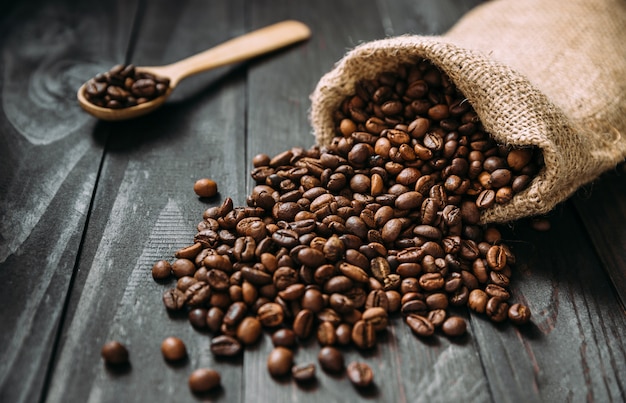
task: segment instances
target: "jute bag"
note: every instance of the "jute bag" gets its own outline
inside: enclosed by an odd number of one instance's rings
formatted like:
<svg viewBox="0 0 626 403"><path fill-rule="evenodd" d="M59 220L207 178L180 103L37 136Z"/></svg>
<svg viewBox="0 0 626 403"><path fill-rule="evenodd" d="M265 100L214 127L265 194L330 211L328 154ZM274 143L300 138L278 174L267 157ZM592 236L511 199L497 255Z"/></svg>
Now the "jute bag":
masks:
<svg viewBox="0 0 626 403"><path fill-rule="evenodd" d="M576 189L598 177L601 173L614 167L626 157L626 0L570 0L563 2L540 0L496 0L473 9L443 36L400 36L361 44L349 52L319 82L311 97L312 103L310 117L318 145L327 144L334 135L333 113L345 97L354 94L355 83L363 79L372 79L380 72L393 71L400 65L426 58L446 73L473 106L487 131L500 143L513 146L538 146L543 152L545 167L526 189L517 195L507 204L495 206L483 212L481 222L505 222L528 216L545 214L571 195Z"/></svg>

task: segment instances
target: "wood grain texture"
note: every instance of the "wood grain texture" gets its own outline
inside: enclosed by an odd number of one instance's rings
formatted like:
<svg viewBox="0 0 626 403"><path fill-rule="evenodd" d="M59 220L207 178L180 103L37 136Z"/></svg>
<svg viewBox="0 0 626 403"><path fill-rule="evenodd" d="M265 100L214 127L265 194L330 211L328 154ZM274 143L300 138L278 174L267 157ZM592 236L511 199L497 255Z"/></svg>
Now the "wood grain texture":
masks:
<svg viewBox="0 0 626 403"><path fill-rule="evenodd" d="M197 96L167 105L158 113L135 121L110 126L116 132L107 145L107 152L79 267L79 271L70 303L48 401L117 401L122 396L129 401L161 401L165 397L183 396L182 401L191 398L186 381L190 371L201 366L213 366L208 335L195 332L184 317L169 318L161 300L162 293L173 284L158 284L151 279L150 268L157 259L173 260L174 251L193 242L194 229L206 208L220 202L221 195L243 195L245 170L243 159L237 157L237 150L244 148L244 88L242 78L225 77L210 89L188 88L188 94L197 89ZM223 3L221 7L207 7L207 2L193 1L178 3L160 1L147 4L133 59L134 64L161 64L187 56L243 32L243 13L231 11L241 9L241 4ZM99 357L100 346L109 339L117 339L127 344L131 354L131 369L124 374L108 371ZM160 342L169 335L178 335L187 343L190 360L178 366L169 366L160 354ZM220 366L224 388L219 395L229 400L240 401L241 366ZM198 199L192 190L195 180L207 176L219 182L220 196L207 202ZM190 26L194 27L195 36L186 38Z"/></svg>
<svg viewBox="0 0 626 403"><path fill-rule="evenodd" d="M597 251L604 268L610 277L622 302L622 307L626 307L626 169L626 165L622 164L613 171L606 173L592 184L578 191L573 200L576 209L584 224L592 243Z"/></svg>
<svg viewBox="0 0 626 403"><path fill-rule="evenodd" d="M100 140L107 135L106 131L94 130L95 121L85 116L76 105L72 89L123 53L129 31L125 27L133 13L133 2L112 2L108 5L88 4L78 5L61 1L51 4L39 1L26 1L17 4L3 16L9 17L2 23L1 66L0 162L0 322L3 330L0 334L0 401L37 401L42 390L66 296L68 292L103 151ZM103 37L92 35L92 26L99 26Z"/></svg>

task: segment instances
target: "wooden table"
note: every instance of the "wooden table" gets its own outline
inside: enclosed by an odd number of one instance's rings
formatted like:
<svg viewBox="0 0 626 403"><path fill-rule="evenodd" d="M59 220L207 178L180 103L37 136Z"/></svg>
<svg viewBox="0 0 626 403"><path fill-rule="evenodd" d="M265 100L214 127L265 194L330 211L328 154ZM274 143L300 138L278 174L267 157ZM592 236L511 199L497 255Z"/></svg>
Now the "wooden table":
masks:
<svg viewBox="0 0 626 403"><path fill-rule="evenodd" d="M319 79L348 50L361 42L404 33L441 34L479 1L337 0L308 1L182 0L46 1L28 0L0 5L1 60L0 181L0 402L181 402L201 400L281 402L285 401L340 402L364 400L389 402L416 401L623 401L626 397L626 314L626 184L623 165L583 189L549 215L552 230L537 233L524 220L502 229L518 260L512 290L516 300L526 302L533 311L532 323L523 327L492 323L483 316L464 313L469 322L468 336L456 341L441 337L431 342L416 338L398 317L374 352L365 354L346 348L346 360L361 359L369 363L375 372L375 386L364 391L354 389L345 375L331 376L319 370L316 384L303 388L291 380L272 380L265 367L271 344L268 336L235 361L214 359L209 350L210 334L195 331L183 317L168 316L160 298L166 286L152 281L149 268L158 259L171 259L174 251L191 243L203 211L230 196L240 206L251 189L251 160L256 153L274 154L295 146L310 147L314 141L308 119L309 97ZM154 115L123 123L102 123L82 112L75 101L75 91L83 81L127 59L138 65L167 64L251 30L285 19L298 19L310 25L314 36L307 42L247 64L227 67L185 80L165 107ZM220 370L223 387L208 396L195 397L186 386L189 372L202 365ZM100 346L109 339L120 339L130 348L131 366L125 371L108 371L100 357ZM158 349L162 339L174 334L186 341L191 357L181 365L166 365ZM216 179L221 193L214 200L199 200L191 188L200 176ZM314 361L319 347L314 341L297 350L297 362Z"/></svg>

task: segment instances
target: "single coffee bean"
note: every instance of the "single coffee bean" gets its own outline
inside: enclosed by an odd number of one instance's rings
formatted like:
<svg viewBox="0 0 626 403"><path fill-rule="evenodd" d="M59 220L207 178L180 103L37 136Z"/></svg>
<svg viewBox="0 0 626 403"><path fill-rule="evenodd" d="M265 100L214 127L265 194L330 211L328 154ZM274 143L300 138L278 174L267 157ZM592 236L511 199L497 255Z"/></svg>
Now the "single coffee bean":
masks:
<svg viewBox="0 0 626 403"><path fill-rule="evenodd" d="M494 245L489 248L486 256L486 260L489 267L494 270L502 270L507 263L505 250L498 245Z"/></svg>
<svg viewBox="0 0 626 403"><path fill-rule="evenodd" d="M224 316L224 311L220 308L216 306L212 306L207 312L206 317L206 324L210 331L217 333L221 327Z"/></svg>
<svg viewBox="0 0 626 403"><path fill-rule="evenodd" d="M227 335L219 335L211 339L210 346L210 350L213 355L221 357L231 357L239 355L242 351L242 346L240 342L234 337Z"/></svg>
<svg viewBox="0 0 626 403"><path fill-rule="evenodd" d="M435 309L428 312L427 318L433 325L435 328L439 327L443 324L447 317L447 313L445 309Z"/></svg>
<svg viewBox="0 0 626 403"><path fill-rule="evenodd" d="M388 325L388 315L386 310L381 307L372 307L365 310L362 315L362 320L366 322L371 323L375 331L382 331L386 329Z"/></svg>
<svg viewBox="0 0 626 403"><path fill-rule="evenodd" d="M214 180L207 178L203 178L197 180L194 184L193 190L198 196L207 198L214 197L218 191L216 182Z"/></svg>
<svg viewBox="0 0 626 403"><path fill-rule="evenodd" d="M177 259L171 264L172 272L176 278L180 278L184 276L193 276L196 270L196 267L194 262L188 259Z"/></svg>
<svg viewBox="0 0 626 403"><path fill-rule="evenodd" d="M326 346L321 348L318 354L318 360L322 368L327 372L336 373L340 372L344 370L344 359L343 355L340 350L335 347L330 346Z"/></svg>
<svg viewBox="0 0 626 403"><path fill-rule="evenodd" d="M176 288L172 288L167 290L163 293L162 299L165 306L168 310L173 311L181 310L185 306L186 302L186 296L183 292Z"/></svg>
<svg viewBox="0 0 626 403"><path fill-rule="evenodd" d="M320 345L325 346L331 346L335 344L337 340L336 330L332 323L327 321L324 321L319 324L316 335L318 341Z"/></svg>
<svg viewBox="0 0 626 403"><path fill-rule="evenodd" d="M187 357L187 352L186 347L184 343L180 338L174 337L167 337L162 341L161 346L161 351L164 358L168 361L179 361Z"/></svg>
<svg viewBox="0 0 626 403"><path fill-rule="evenodd" d="M496 297L492 297L487 301L486 308L486 313L491 320L495 322L501 322L505 320L508 316L508 312L509 306L506 302Z"/></svg>
<svg viewBox="0 0 626 403"><path fill-rule="evenodd" d="M158 280L163 280L167 279L171 276L172 272L172 266L168 261L164 260L158 260L152 267L151 271L153 279Z"/></svg>
<svg viewBox="0 0 626 403"><path fill-rule="evenodd" d="M531 313L530 309L526 306L518 303L515 303L510 306L508 310L508 317L512 323L518 325L522 325L527 323L530 321Z"/></svg>
<svg viewBox="0 0 626 403"><path fill-rule="evenodd" d="M175 257L178 258L183 258L187 259L194 260L197 255L199 254L202 249L202 244L198 242L192 245L182 248L175 252Z"/></svg>
<svg viewBox="0 0 626 403"><path fill-rule="evenodd" d="M267 360L267 367L270 374L275 377L280 377L290 373L293 366L293 358L294 358L292 350L284 347L275 347L270 353Z"/></svg>
<svg viewBox="0 0 626 403"><path fill-rule="evenodd" d="M188 379L188 385L192 392L197 393L201 393L208 392L220 386L221 382L221 378L220 373L212 369L204 368L200 368L193 371L190 375Z"/></svg>
<svg viewBox="0 0 626 403"><path fill-rule="evenodd" d="M376 330L373 323L363 320L359 320L353 325L351 338L354 345L360 349L368 349L373 348L376 344Z"/></svg>
<svg viewBox="0 0 626 403"><path fill-rule="evenodd" d="M295 317L293 321L293 331L297 337L301 339L305 339L309 337L313 328L315 317L314 313L310 310L305 308L299 311Z"/></svg>
<svg viewBox="0 0 626 403"><path fill-rule="evenodd" d="M288 328L283 328L274 332L271 337L272 342L275 347L281 347L292 348L296 346L297 342L296 335L294 331Z"/></svg>
<svg viewBox="0 0 626 403"><path fill-rule="evenodd" d="M410 314L404 319L412 331L417 335L421 337L428 337L433 335L435 328L433 324L427 318L420 315L414 314Z"/></svg>
<svg viewBox="0 0 626 403"><path fill-rule="evenodd" d="M356 361L349 364L346 369L346 373L352 384L358 387L363 388L370 386L372 384L374 376L371 368L367 363L361 362Z"/></svg>
<svg viewBox="0 0 626 403"><path fill-rule="evenodd" d="M207 328L207 316L208 310L204 308L196 308L190 310L188 314L188 319L191 325L195 328L200 330Z"/></svg>
<svg viewBox="0 0 626 403"><path fill-rule="evenodd" d="M465 334L467 326L465 320L460 317L456 316L451 316L444 321L442 325L442 330L445 335L452 337L457 337Z"/></svg>
<svg viewBox="0 0 626 403"><path fill-rule="evenodd" d="M296 381L301 383L313 381L316 377L316 366L312 362L307 364L302 364L293 366L291 370L292 376Z"/></svg>
<svg viewBox="0 0 626 403"><path fill-rule="evenodd" d="M114 365L123 365L129 363L129 354L127 348L123 344L118 341L109 341L103 345L101 351L101 355L104 360L107 364Z"/></svg>
<svg viewBox="0 0 626 403"><path fill-rule="evenodd" d="M495 284L488 284L485 288L485 292L491 297L495 297L501 299L499 300L505 301L509 299L510 298L510 294L505 288Z"/></svg>
<svg viewBox="0 0 626 403"><path fill-rule="evenodd" d="M256 317L247 316L241 321L237 327L236 334L238 340L245 345L251 345L257 342L262 334L262 326L260 321Z"/></svg>
<svg viewBox="0 0 626 403"><path fill-rule="evenodd" d="M283 309L279 304L272 302L268 302L260 307L257 312L257 316L261 323L265 327L276 327L282 324L284 319L284 313Z"/></svg>

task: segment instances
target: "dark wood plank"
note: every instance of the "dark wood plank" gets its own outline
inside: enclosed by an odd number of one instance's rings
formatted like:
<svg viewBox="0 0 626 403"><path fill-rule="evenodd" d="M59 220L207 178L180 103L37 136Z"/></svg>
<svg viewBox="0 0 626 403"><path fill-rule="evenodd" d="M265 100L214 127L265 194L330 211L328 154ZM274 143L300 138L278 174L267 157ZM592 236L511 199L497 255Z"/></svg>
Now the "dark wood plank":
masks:
<svg viewBox="0 0 626 403"><path fill-rule="evenodd" d="M48 401L146 401L191 400L186 378L195 367L217 365L208 350L209 336L192 329L185 316L168 316L161 300L162 293L175 283L158 284L150 277L150 268L157 259L173 260L174 250L193 242L196 226L206 208L220 202L224 195L243 195L247 172L244 161L238 154L244 149L245 95L244 80L235 68L230 75L219 71L219 82L213 82L204 76L178 89L172 102L153 115L134 121L107 126L115 133L107 145L107 152L74 288ZM208 48L243 32L244 10L242 2L157 1L146 3L145 14L132 60L135 64L165 64ZM118 339L128 345L131 358L131 370L121 373L107 370L99 356L100 347L108 339ZM241 365L225 363L219 365L224 387L213 396L230 401L241 401ZM187 345L190 359L181 365L171 366L165 363L160 352L160 342L169 335L181 337ZM195 180L207 176L219 182L221 196L208 201L199 200L192 189Z"/></svg>
<svg viewBox="0 0 626 403"><path fill-rule="evenodd" d="M0 401L14 402L37 401L42 390L77 256L93 190L95 185L107 131L95 128L95 121L84 114L77 105L75 91L82 82L124 54L136 2L89 3L24 1L17 3L2 16L2 62L0 131L0 320L2 327L0 334ZM99 34L94 35L94 27L98 27Z"/></svg>
<svg viewBox="0 0 626 403"><path fill-rule="evenodd" d="M626 164L622 164L614 170L603 175L592 184L578 191L572 199L603 265L616 289L621 301L622 306L626 307L626 171Z"/></svg>

